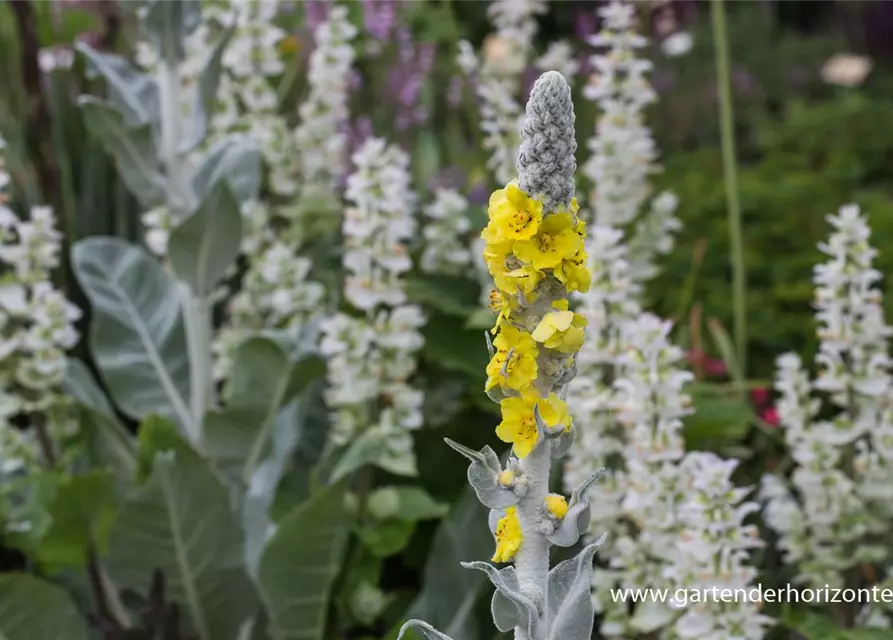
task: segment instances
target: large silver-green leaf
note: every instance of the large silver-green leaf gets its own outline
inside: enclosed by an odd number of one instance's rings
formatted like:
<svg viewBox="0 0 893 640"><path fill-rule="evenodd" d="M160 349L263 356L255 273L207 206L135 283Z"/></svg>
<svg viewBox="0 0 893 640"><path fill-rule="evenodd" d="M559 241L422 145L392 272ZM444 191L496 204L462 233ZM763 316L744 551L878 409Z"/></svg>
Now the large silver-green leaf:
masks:
<svg viewBox="0 0 893 640"><path fill-rule="evenodd" d="M242 235L242 218L239 205L227 182L222 180L215 185L199 205L198 209L176 227L171 234L168 245L168 255L178 277L189 285L195 295L203 299L208 298L238 256Z"/></svg>
<svg viewBox="0 0 893 640"><path fill-rule="evenodd" d="M254 337L240 344L234 356L233 376L230 385L225 409L209 411L205 423L205 430L210 453L225 470L237 469L244 483L248 483L254 473L269 453L274 433L274 424L280 409L314 380L323 375L325 368L324 362L310 355L293 362L276 341L261 337Z"/></svg>
<svg viewBox="0 0 893 640"><path fill-rule="evenodd" d="M79 425L81 434L85 441L87 454L93 466L109 468L115 474L115 489L122 496L130 489L136 468L136 441L118 420L111 405L86 365L79 360L69 359L65 377L62 383L62 391L77 400L80 405Z"/></svg>
<svg viewBox="0 0 893 640"><path fill-rule="evenodd" d="M109 105L122 114L124 122L130 127L149 124L158 120L160 103L157 83L149 74L143 73L122 57L97 51L84 42L80 41L75 44L75 49L84 55L88 63L88 70L101 75L106 82Z"/></svg>
<svg viewBox="0 0 893 640"><path fill-rule="evenodd" d="M142 28L143 32L158 51L161 58L171 64L176 64L185 57L185 42L187 37L198 25L201 19L201 6L199 0L178 0L174 2L167 0L150 0L145 7L142 17Z"/></svg>
<svg viewBox="0 0 893 640"><path fill-rule="evenodd" d="M72 251L73 269L91 304L92 316L90 342L93 356L105 384L117 406L127 415L139 419L154 413L170 418L186 429L190 421L186 399L190 394L189 367L185 336L175 282L157 262L142 250L116 238L92 237L77 242Z"/></svg>
<svg viewBox="0 0 893 640"><path fill-rule="evenodd" d="M30 575L22 574L0 575L0 640L89 640L85 619L81 617L72 601L66 592L60 588Z"/></svg>
<svg viewBox="0 0 893 640"><path fill-rule="evenodd" d="M244 568L241 527L231 508L227 491L204 460L181 443L174 443L172 427L165 431L163 422L149 421L142 426L141 448L147 457L153 454L150 474L138 493L123 505L112 531L107 565L111 576L120 587L131 587L143 592L148 591L153 571L160 569L165 575L169 598L180 606L188 624L201 640L236 640L241 625L256 611L256 594Z"/></svg>
<svg viewBox="0 0 893 640"><path fill-rule="evenodd" d="M258 198L261 178L261 157L258 148L247 136L231 134L215 143L204 155L192 183L194 191L199 200L204 199L219 181L226 180L240 204Z"/></svg>
<svg viewBox="0 0 893 640"><path fill-rule="evenodd" d="M324 637L331 587L338 574L347 539L349 520L344 501L345 487L343 483L316 495L307 502L297 507L280 521L277 531L270 540L261 558L259 570L259 582L261 594L270 618L269 630L274 640L320 640Z"/></svg>
<svg viewBox="0 0 893 640"><path fill-rule="evenodd" d="M157 150L150 124L128 125L121 113L107 103L90 96L81 96L78 100L86 128L102 145L113 158L119 174L129 189L145 208L153 208L165 202L165 180L157 161Z"/></svg>
<svg viewBox="0 0 893 640"><path fill-rule="evenodd" d="M436 534L426 563L421 591L403 617L423 619L443 630L449 636L466 640L477 640L479 632L474 615L475 606L487 583L486 577L477 572L470 572L461 567L460 562L487 557L493 552L493 538L486 524L488 511L478 500L474 492L469 487L451 515L442 522ZM397 637L395 632L389 637Z"/></svg>

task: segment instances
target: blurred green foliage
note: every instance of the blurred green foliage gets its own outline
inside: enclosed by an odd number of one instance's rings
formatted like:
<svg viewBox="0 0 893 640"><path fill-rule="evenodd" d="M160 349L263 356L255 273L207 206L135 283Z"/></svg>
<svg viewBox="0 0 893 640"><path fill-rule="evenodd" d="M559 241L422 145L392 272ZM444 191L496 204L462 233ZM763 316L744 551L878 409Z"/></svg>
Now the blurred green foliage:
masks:
<svg viewBox="0 0 893 640"><path fill-rule="evenodd" d="M830 233L824 216L853 201L869 214L873 230L873 243L879 250L877 268L888 275L893 269L893 155L891 148L893 110L888 102L866 98L854 93L841 93L830 101L819 103L792 102L781 119L765 117L754 125L756 159L741 166L740 183L748 283L748 321L754 377L771 377L775 356L793 349L810 361L816 344L812 308L812 267L823 259L816 245ZM718 317L727 327L731 321L730 270L722 166L718 149L707 148L692 152L671 154L665 158L665 172L656 179L660 187L672 187L680 197L680 217L684 223L679 249L666 259L663 272L649 288L658 312L670 316L677 309L696 243L703 239L708 246L694 288L694 301L702 304L704 315ZM887 312L893 311L893 298L886 296Z"/></svg>

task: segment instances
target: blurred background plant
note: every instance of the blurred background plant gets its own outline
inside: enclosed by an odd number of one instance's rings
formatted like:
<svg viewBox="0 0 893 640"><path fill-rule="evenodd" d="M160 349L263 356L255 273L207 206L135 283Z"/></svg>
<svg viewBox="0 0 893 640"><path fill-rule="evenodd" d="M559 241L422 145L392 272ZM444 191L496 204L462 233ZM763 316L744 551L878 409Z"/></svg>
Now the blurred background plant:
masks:
<svg viewBox="0 0 893 640"><path fill-rule="evenodd" d="M480 333L492 325L475 240L486 222L485 199L504 179L502 166L512 167L514 125L534 79L545 67L563 71L575 91L579 166L586 163L600 105L584 97L593 76L591 39L602 27L596 10L605 3L584 0L491 2L360 0L339 2L356 31L344 80L345 118L333 125L344 146L344 171L335 171L329 201L291 196L287 179L301 186L303 145L265 156L261 200L288 258L299 252L311 270L286 276L326 289L306 306L342 307L343 190L356 167L349 157L372 138L383 138L409 154L408 179L419 201L413 208L419 230L404 247L416 266L404 276L406 302L420 306L425 319L412 384L423 393L422 428L413 432L418 477L399 477L364 457L356 461L356 519L328 628L346 638L392 637L404 617L421 617L468 639L489 637L481 581L449 563L486 555L492 540L469 526L481 513L465 494L456 461L440 449L442 436L477 447L492 443L493 406L481 393L487 356ZM714 450L743 460L735 474L740 485L751 485L785 457L771 384L777 355L791 350L810 363L819 343L814 330L812 268L822 258L817 246L828 234L824 216L853 201L870 214L879 272L893 270L893 156L893 6L890 2L758 0L728 3L728 44L746 273L747 376L737 370L726 195L723 177L714 47L708 2L678 0L637 2L639 31L650 39L640 56L653 62L650 79L658 100L643 111L656 140L662 170L649 177L656 193L667 188L678 198L676 248L657 258L657 273L643 286L643 307L674 322L673 341L684 349L695 380L689 389L696 412L685 420L687 448ZM77 96L101 93L103 82L74 50L78 42L136 60L139 38L137 3L102 0L7 1L0 5L0 122L10 210L25 212L38 205L51 205L62 235L55 285L85 313L76 326L85 335L91 321L90 306L71 270L70 249L80 239L98 235L116 236L137 244L146 242L145 210L120 177L113 159L87 128ZM321 46L318 29L332 17L332 2L275 2L244 40L277 34L267 45L280 64L267 73L272 97L258 88L253 105L241 94L233 130L247 132L270 146L318 112L302 108L314 91L312 54ZM271 512L280 517L302 502L331 467L308 470L322 454L322 443L296 449L291 470L278 486ZM228 284L235 288L287 277L257 256L267 240L245 248ZM0 540L0 567L20 570L34 561ZM242 308L264 317L252 330L288 324L282 317L252 308L255 298L243 298ZM208 14L254 2L201 2ZM581 172L578 193L585 208L594 185ZM257 129L255 112L276 114L279 124ZM95 367L83 340L69 353ZM155 614L166 607L163 584L153 590ZM760 562L767 574L781 562L769 549ZM215 306L215 328L238 315ZM456 245L430 248L442 234L451 234Z"/></svg>

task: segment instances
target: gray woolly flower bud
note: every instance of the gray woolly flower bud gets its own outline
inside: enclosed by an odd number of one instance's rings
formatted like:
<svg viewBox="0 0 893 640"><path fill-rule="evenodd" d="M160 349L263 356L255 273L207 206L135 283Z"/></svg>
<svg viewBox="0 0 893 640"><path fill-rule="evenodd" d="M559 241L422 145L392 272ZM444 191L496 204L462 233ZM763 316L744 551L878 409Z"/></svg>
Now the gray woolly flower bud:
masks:
<svg viewBox="0 0 893 640"><path fill-rule="evenodd" d="M533 87L526 108L526 116L521 128L521 142L517 165L520 188L528 194L542 198L545 212L568 207L575 193L574 173L576 169L575 153L576 145L574 125L575 119L570 87L560 72L548 71L540 76Z"/></svg>

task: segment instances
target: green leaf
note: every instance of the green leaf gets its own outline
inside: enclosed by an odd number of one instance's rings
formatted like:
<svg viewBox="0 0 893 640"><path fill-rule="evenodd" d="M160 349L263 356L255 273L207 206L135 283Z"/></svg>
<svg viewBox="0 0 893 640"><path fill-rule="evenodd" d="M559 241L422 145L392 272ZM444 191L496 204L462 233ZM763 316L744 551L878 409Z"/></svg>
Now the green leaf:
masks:
<svg viewBox="0 0 893 640"><path fill-rule="evenodd" d="M181 0L177 2L170 2L166 0L150 0L142 17L142 31L154 45L159 52L161 59L173 65L184 59L186 53L185 48L185 42L187 37L198 25L201 19L201 8L199 0Z"/></svg>
<svg viewBox="0 0 893 640"><path fill-rule="evenodd" d="M428 305L447 315L467 317L477 309L479 303L480 285L466 278L439 274L417 274L409 277L406 286L407 296L409 300L416 303ZM488 326L492 326L496 319L491 313L491 320Z"/></svg>
<svg viewBox="0 0 893 640"><path fill-rule="evenodd" d="M116 404L126 415L138 419L157 413L173 420L185 429L191 420L186 400L190 395L189 367L185 335L175 281L163 271L162 267L142 250L116 238L92 237L77 242L72 251L73 269L91 304L90 344L93 356L105 384Z"/></svg>
<svg viewBox="0 0 893 640"><path fill-rule="evenodd" d="M85 620L81 616L67 593L57 586L29 575L19 574L0 575L0 640L88 640L89 637Z"/></svg>
<svg viewBox="0 0 893 640"><path fill-rule="evenodd" d="M426 189L429 182L440 166L440 151L437 134L431 130L422 130L418 136L412 154L413 161L412 166L414 182L418 189Z"/></svg>
<svg viewBox="0 0 893 640"><path fill-rule="evenodd" d="M232 640L238 637L239 626L256 612L256 593L244 569L242 533L240 523L231 509L227 491L204 461L177 439L173 427L153 418L142 426L147 435L140 434L141 454L154 453L150 474L138 493L123 505L112 531L107 564L110 575L116 583L147 593L153 571L160 569L166 576L169 598L180 606L188 625L201 640Z"/></svg>
<svg viewBox="0 0 893 640"><path fill-rule="evenodd" d="M157 453L168 452L182 452L186 455L194 455L194 451L178 432L175 425L164 417L157 415L149 415L139 424L138 437L139 445L137 453L137 465L135 478L138 483L143 484L152 473Z"/></svg>
<svg viewBox="0 0 893 640"><path fill-rule="evenodd" d="M231 134L215 143L204 155L192 184L199 201L204 200L219 181L226 180L239 203L243 203L257 198L260 189L261 173L261 157L256 145L245 135Z"/></svg>
<svg viewBox="0 0 893 640"><path fill-rule="evenodd" d="M37 558L49 571L68 566L79 567L85 565L87 548L93 543L101 554L105 551L109 533L115 514L115 491L111 472L103 470L77 476L62 476L53 499L48 508L51 521L49 529L40 541L36 553Z"/></svg>
<svg viewBox="0 0 893 640"><path fill-rule="evenodd" d="M408 545L416 526L415 521L394 519L387 519L359 528L356 533L363 545L376 557L383 558L394 555L402 551Z"/></svg>
<svg viewBox="0 0 893 640"><path fill-rule="evenodd" d="M702 450L718 445L728 445L741 442L746 435L753 416L753 410L749 403L742 397L738 389L725 385L706 383L692 383L688 390L693 399L694 413L686 418L684 432L687 448L691 450Z"/></svg>
<svg viewBox="0 0 893 640"><path fill-rule="evenodd" d="M160 102L158 87L152 76L142 72L120 56L96 51L83 41L78 41L75 45L75 49L84 55L88 62L88 71L102 75L106 82L109 105L113 110L119 112L128 128L145 125L158 121ZM78 103L93 99L86 96L81 96Z"/></svg>
<svg viewBox="0 0 893 640"><path fill-rule="evenodd" d="M261 557L259 576L260 591L270 618L270 632L274 640L321 640L324 636L332 585L339 572L349 529L349 520L344 504L345 484L340 484L316 495L283 518Z"/></svg>
<svg viewBox="0 0 893 640"><path fill-rule="evenodd" d="M465 329L484 331L489 330L494 326L497 316L489 309L483 307L472 312L465 324Z"/></svg>
<svg viewBox="0 0 893 640"><path fill-rule="evenodd" d="M455 510L439 527L430 550L424 572L423 584L419 594L413 603L403 615L401 619L418 618L429 621L451 637L466 640L480 640L475 617L475 607L487 584L487 578L482 573L469 571L461 567L460 562L489 557L493 551L493 538L486 524L488 511L478 500L470 487L464 493ZM386 638L392 639L397 637L398 629L393 629Z"/></svg>
<svg viewBox="0 0 893 640"><path fill-rule="evenodd" d="M168 247L169 258L177 276L189 285L195 295L204 299L209 298L239 254L242 235L242 218L239 205L226 181L220 181L214 186L195 212L183 221L171 232Z"/></svg>
<svg viewBox="0 0 893 640"><path fill-rule="evenodd" d="M447 505L437 502L423 488L410 486L391 486L377 489L370 494L367 500L367 505L370 515L379 519L394 518L406 521L416 521L443 517L449 510Z"/></svg>
<svg viewBox="0 0 893 640"><path fill-rule="evenodd" d="M471 331L464 328L461 322L456 322L455 318L439 315L431 315L421 331L425 339L425 344L421 351L421 356L431 364L450 370L465 373L472 377L475 383L479 381L481 392L484 386L485 373L488 357L484 331Z"/></svg>
<svg viewBox="0 0 893 640"><path fill-rule="evenodd" d="M317 357L308 357L293 363L277 343L266 338L254 337L241 343L234 354L233 378L229 387L228 400L225 410L211 410L206 417L205 428L209 451L220 463L222 467L237 471L246 485L250 480L252 475L269 453L275 422L280 409L312 382L325 374L325 363Z"/></svg>
<svg viewBox="0 0 893 640"><path fill-rule="evenodd" d="M78 101L87 130L101 143L104 148L114 159L118 173L128 188L147 210L164 203L166 198L166 183L157 161L157 151L150 124L128 125L122 114L107 103L90 96L81 96Z"/></svg>
<svg viewBox="0 0 893 640"><path fill-rule="evenodd" d="M844 629L840 627L829 617L808 611L796 610L787 607L781 616L781 620L785 627L799 634L806 640L889 640L890 634L889 630L870 628Z"/></svg>
<svg viewBox="0 0 893 640"><path fill-rule="evenodd" d="M336 483L367 464L376 466L396 475L415 477L418 473L414 452L394 453L389 446L389 435L378 428L370 428L351 441L333 469L331 474L330 483Z"/></svg>
<svg viewBox="0 0 893 640"><path fill-rule="evenodd" d="M119 421L107 399L85 364L78 360L69 359L65 378L62 383L63 392L73 397L80 403L79 420L79 431L84 440L88 458L92 466L111 469L115 475L115 489L119 496L124 496L132 484L137 464L135 440Z"/></svg>

